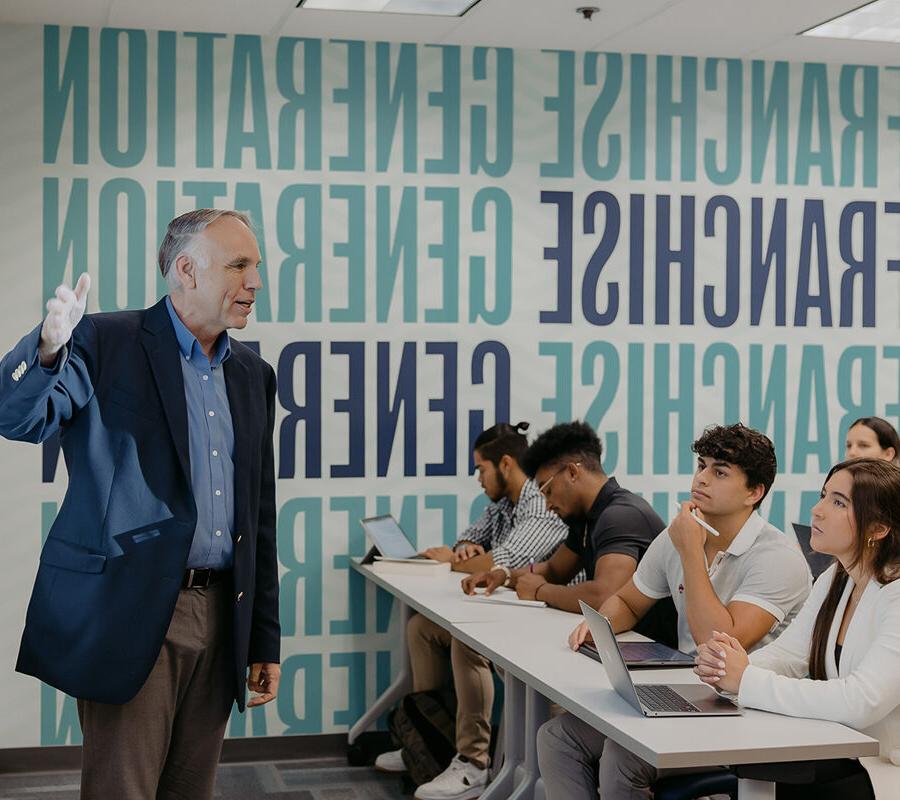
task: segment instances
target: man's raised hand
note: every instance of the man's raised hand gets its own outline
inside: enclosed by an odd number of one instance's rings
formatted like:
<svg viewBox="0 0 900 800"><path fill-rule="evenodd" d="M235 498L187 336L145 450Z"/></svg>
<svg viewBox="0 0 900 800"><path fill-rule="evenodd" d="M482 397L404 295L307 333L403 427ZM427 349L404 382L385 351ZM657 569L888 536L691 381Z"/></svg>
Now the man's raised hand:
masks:
<svg viewBox="0 0 900 800"><path fill-rule="evenodd" d="M89 274L83 272L73 290L63 284L57 287L55 295L48 300L46 306L48 312L41 329L39 349L40 362L44 366L49 366L55 361L57 354L70 339L73 331L82 318L85 311L87 295L90 289L91 281Z"/></svg>

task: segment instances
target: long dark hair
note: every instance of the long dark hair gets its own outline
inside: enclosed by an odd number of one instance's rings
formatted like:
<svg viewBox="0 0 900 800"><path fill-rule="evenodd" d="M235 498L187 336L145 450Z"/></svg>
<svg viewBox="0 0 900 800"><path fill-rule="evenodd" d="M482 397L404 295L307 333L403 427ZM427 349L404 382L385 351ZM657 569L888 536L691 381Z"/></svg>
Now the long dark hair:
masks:
<svg viewBox="0 0 900 800"><path fill-rule="evenodd" d="M875 433L879 446L884 450L892 448L894 451L893 463L900 466L900 436L895 428L886 420L879 417L872 416L859 418L849 426L848 431L857 425L863 425Z"/></svg>
<svg viewBox="0 0 900 800"><path fill-rule="evenodd" d="M888 461L866 458L844 461L832 467L825 481L841 470L848 470L853 480L851 499L857 536L852 567L864 561L868 562L874 579L883 585L900 577L900 468ZM826 651L829 632L848 578L847 570L838 562L829 590L816 618L810 646L809 672L811 679L826 680ZM889 528L888 534L879 540L868 541L874 525L883 525Z"/></svg>

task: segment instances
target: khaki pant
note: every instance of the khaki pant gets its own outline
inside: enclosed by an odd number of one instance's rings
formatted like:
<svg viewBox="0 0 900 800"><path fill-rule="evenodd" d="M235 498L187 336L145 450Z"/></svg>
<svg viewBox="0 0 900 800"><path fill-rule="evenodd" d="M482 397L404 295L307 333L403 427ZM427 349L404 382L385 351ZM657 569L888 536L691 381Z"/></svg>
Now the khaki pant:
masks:
<svg viewBox="0 0 900 800"><path fill-rule="evenodd" d="M494 697L494 687L489 660L455 639L444 629L417 613L410 618L407 627L407 640L412 670L414 691L427 691L445 686L450 677L450 666L457 699L456 734L457 751L480 768L488 767L490 738L490 718Z"/></svg>
<svg viewBox="0 0 900 800"><path fill-rule="evenodd" d="M230 581L226 580L204 589L181 590L160 654L145 684L130 702L120 705L78 700L78 708L83 734L81 800L210 800L213 796L216 768L233 699L230 659L231 600Z"/></svg>

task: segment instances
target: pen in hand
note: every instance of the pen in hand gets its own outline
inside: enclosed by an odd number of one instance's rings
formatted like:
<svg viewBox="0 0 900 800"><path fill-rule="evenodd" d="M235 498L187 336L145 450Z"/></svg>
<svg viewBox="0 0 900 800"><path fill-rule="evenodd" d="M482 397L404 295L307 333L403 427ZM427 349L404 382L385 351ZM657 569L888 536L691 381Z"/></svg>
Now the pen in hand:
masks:
<svg viewBox="0 0 900 800"><path fill-rule="evenodd" d="M719 532L703 520L696 516L693 510L689 512L695 521L710 533L715 536L720 536ZM682 507L680 503L676 501L675 505L677 513L682 512Z"/></svg>

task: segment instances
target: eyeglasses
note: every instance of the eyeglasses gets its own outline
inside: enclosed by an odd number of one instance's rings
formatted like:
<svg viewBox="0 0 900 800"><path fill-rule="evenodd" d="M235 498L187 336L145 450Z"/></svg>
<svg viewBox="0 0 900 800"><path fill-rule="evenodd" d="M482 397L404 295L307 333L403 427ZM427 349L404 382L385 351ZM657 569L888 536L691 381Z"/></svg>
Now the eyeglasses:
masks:
<svg viewBox="0 0 900 800"><path fill-rule="evenodd" d="M547 491L550 485L556 477L564 471L571 465L575 466L576 468L581 466L581 462L569 462L561 467L548 479L539 486L539 493L546 498L549 496Z"/></svg>

